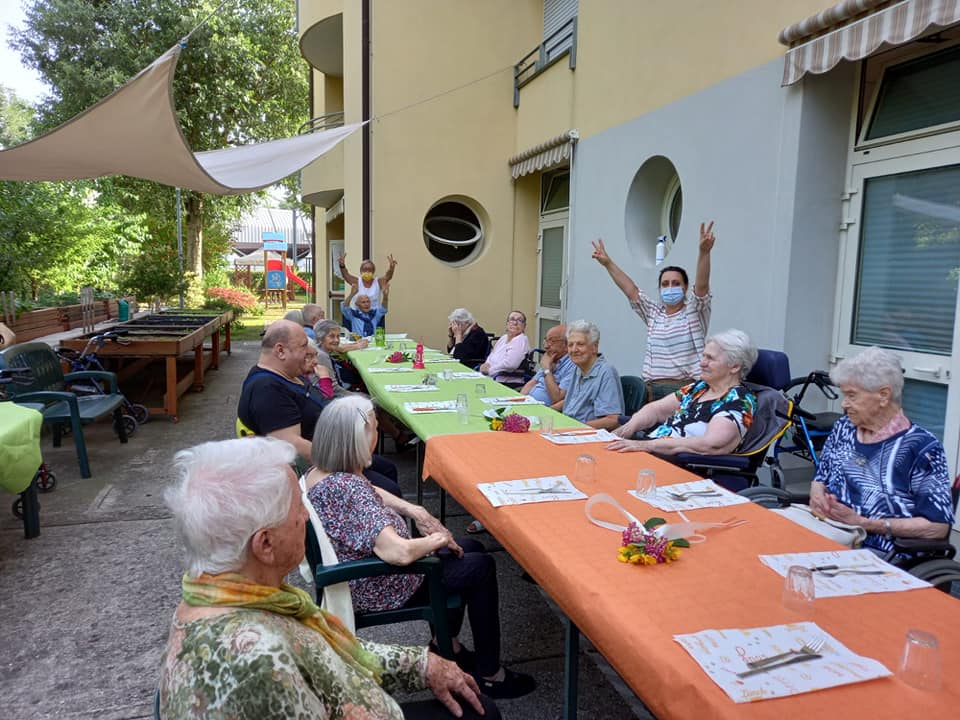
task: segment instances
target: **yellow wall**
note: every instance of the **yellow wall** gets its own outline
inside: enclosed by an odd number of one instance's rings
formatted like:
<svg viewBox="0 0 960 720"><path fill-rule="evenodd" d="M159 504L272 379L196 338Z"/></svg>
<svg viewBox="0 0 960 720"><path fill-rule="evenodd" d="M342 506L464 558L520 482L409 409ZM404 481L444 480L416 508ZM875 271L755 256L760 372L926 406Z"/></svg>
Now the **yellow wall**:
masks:
<svg viewBox="0 0 960 720"><path fill-rule="evenodd" d="M400 261L391 301L389 327L407 330L437 346L445 340L445 317L453 307L468 306L490 332L501 332L506 313L514 306L533 318L536 298L539 174L512 182L507 162L511 156L575 127L583 139L782 56L786 50L775 40L780 29L830 5L827 0L582 0L579 10L576 71L563 58L521 90L519 110L512 107L513 65L542 40L542 0L408 0L372 3L371 36L372 156L371 219L372 256L382 274L389 252ZM434 203L453 194L470 197L484 208L486 246L481 256L467 266L454 269L432 258L423 243L422 218ZM325 79L326 110L335 109L331 98L339 93L348 123L361 117L361 3L330 0L301 0L301 18L322 18L343 9L344 78L338 89ZM361 258L362 202L361 134L357 132L343 144L344 234L350 268L356 273Z"/></svg>

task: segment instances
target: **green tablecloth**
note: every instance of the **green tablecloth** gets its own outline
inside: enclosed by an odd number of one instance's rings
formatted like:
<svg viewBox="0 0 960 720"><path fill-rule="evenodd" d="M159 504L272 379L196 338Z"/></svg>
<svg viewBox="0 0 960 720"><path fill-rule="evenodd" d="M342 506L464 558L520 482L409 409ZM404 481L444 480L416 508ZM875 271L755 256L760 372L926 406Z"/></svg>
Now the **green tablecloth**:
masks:
<svg viewBox="0 0 960 720"><path fill-rule="evenodd" d="M40 433L43 417L40 412L6 401L0 403L0 488L14 494L22 493L30 484L42 461L40 446Z"/></svg>
<svg viewBox="0 0 960 720"><path fill-rule="evenodd" d="M434 436L489 431L489 421L481 414L494 406L483 403L481 397L520 396L518 392L488 378L449 380L438 379L436 391L414 392L390 392L385 385L421 385L426 373L438 374L445 370L464 372L471 370L455 360L436 350L425 350L424 357L426 361L425 370L413 370L411 362L395 365L384 361L389 354L401 346L396 341L385 348L371 348L349 352L348 357L361 375L370 393L382 408L408 426L424 441ZM455 400L459 393L467 394L471 417L467 424L460 424L457 413L411 413L405 410L404 403L449 400ZM528 416L553 416L555 429L583 427L581 423L543 405L523 405L515 407L515 412ZM370 367L407 368L409 372L371 373ZM413 342L405 341L408 353L412 355ZM476 387L483 384L483 392L478 395ZM444 357L447 362L428 362Z"/></svg>

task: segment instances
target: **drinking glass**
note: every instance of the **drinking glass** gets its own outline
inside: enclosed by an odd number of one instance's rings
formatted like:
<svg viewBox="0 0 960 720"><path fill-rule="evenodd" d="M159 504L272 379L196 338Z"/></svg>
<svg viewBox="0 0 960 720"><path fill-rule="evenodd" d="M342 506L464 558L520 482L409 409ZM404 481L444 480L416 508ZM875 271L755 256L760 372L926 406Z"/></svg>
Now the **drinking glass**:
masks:
<svg viewBox="0 0 960 720"><path fill-rule="evenodd" d="M534 431L539 429L541 424L541 418L538 416L532 415L534 416L526 416L530 423L530 430L534 430Z"/></svg>
<svg viewBox="0 0 960 720"><path fill-rule="evenodd" d="M477 397L481 397L485 396L486 392L486 388L484 382L478 382L475 386L475 394Z"/></svg>
<svg viewBox="0 0 960 720"><path fill-rule="evenodd" d="M640 469L637 474L637 478L636 491L638 495L645 497L651 497L656 495L657 484L656 483L656 475L654 469Z"/></svg>
<svg viewBox="0 0 960 720"><path fill-rule="evenodd" d="M574 481L577 486L592 485L595 480L595 460L593 456L589 454L582 454L577 457L575 468Z"/></svg>
<svg viewBox="0 0 960 720"><path fill-rule="evenodd" d="M540 427L541 433L546 434L552 434L554 431L554 417L551 415L545 415L540 418Z"/></svg>
<svg viewBox="0 0 960 720"><path fill-rule="evenodd" d="M938 690L941 686L941 664L938 639L931 633L914 629L907 631L904 650L897 674L902 681L916 688L923 690Z"/></svg>
<svg viewBox="0 0 960 720"><path fill-rule="evenodd" d="M809 568L797 565L789 566L785 580L782 598L782 604L789 609L806 614L814 613L815 589L813 574Z"/></svg>
<svg viewBox="0 0 960 720"><path fill-rule="evenodd" d="M467 425L469 422L469 408L467 395L464 393L459 393L456 398L456 406L458 418L461 425Z"/></svg>

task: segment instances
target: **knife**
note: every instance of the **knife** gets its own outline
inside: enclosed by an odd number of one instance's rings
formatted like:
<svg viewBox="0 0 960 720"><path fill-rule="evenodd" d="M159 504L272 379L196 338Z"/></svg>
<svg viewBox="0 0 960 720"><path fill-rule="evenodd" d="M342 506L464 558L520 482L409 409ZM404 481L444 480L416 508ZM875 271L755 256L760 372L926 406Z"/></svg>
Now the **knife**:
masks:
<svg viewBox="0 0 960 720"><path fill-rule="evenodd" d="M806 654L800 656L794 657L784 661L749 670L743 672L737 673L737 678L745 678L796 663L822 658L823 654Z"/></svg>

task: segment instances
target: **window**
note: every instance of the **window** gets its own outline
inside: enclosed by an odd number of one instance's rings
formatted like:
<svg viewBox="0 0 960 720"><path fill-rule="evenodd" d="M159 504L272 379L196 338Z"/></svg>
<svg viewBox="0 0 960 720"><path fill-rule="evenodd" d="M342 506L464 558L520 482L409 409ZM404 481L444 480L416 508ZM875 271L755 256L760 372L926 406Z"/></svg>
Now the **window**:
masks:
<svg viewBox="0 0 960 720"><path fill-rule="evenodd" d="M569 206L569 186L570 178L568 170L543 176L541 184L541 214L563 210L567 210Z"/></svg>
<svg viewBox="0 0 960 720"><path fill-rule="evenodd" d="M952 351L958 275L960 271L960 165L865 179L855 313L851 341L857 345L878 345L886 348L950 355Z"/></svg>
<svg viewBox="0 0 960 720"><path fill-rule="evenodd" d="M680 222L682 214L682 188L679 177L675 174L666 192L661 225L662 233L660 234L667 236L671 244L678 239Z"/></svg>
<svg viewBox="0 0 960 720"><path fill-rule="evenodd" d="M476 257L482 248L484 237L482 224L477 213L461 200L446 199L433 206L427 213L423 222L423 234L425 245L432 256L445 263L457 266L467 263Z"/></svg>
<svg viewBox="0 0 960 720"><path fill-rule="evenodd" d="M646 160L637 172L628 191L625 216L625 226L627 242L634 250L636 256L648 262L648 268L656 265L656 245L660 236L667 236L666 255L678 239L682 217L683 203L682 184L678 173L672 162L664 156L655 156Z"/></svg>
<svg viewBox="0 0 960 720"><path fill-rule="evenodd" d="M960 46L953 47L889 67L884 71L869 123L862 139L865 142L939 126L950 125L960 122L960 84L956 81L960 70Z"/></svg>

